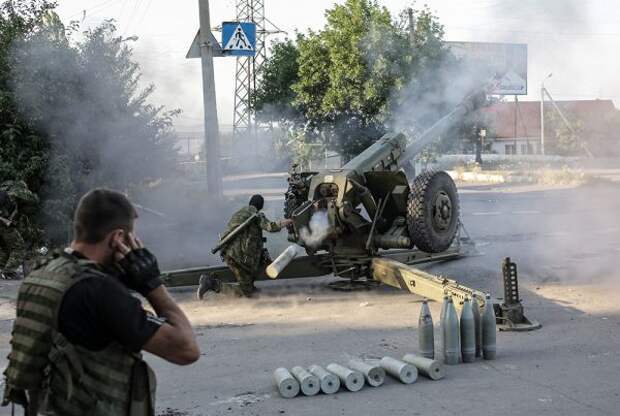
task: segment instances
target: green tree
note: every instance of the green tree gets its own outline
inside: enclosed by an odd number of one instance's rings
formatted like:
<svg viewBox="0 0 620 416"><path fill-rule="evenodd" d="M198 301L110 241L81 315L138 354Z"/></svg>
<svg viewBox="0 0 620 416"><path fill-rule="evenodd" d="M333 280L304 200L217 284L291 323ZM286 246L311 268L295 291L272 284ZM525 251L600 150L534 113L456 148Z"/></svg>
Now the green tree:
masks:
<svg viewBox="0 0 620 416"><path fill-rule="evenodd" d="M299 51L294 41L287 39L281 42L274 43L271 48L271 58L264 63L261 74L261 87L254 93L253 103L258 121L272 122L276 121L285 123L289 120L295 119L298 115L296 110L293 106L294 94L292 87L299 79L297 62L299 55Z"/></svg>
<svg viewBox="0 0 620 416"><path fill-rule="evenodd" d="M306 134L312 135L318 132L329 149L337 151L347 159L356 155L384 133L384 123L388 116L387 103L393 87L403 82L403 74L407 73L406 65L410 60L407 36L403 32L396 29L386 8L379 6L376 2L367 0L348 0L342 5L336 5L326 12L327 23L321 33L311 33L299 42L299 81L292 87L296 94L295 104L303 111L306 119Z"/></svg>
<svg viewBox="0 0 620 416"><path fill-rule="evenodd" d="M443 28L428 8L416 11L414 37L410 40L406 19L393 20L387 9L370 0L347 0L344 4L335 6L326 12L327 23L321 31L308 33L297 38L295 43L290 41L278 48L274 47L266 68L286 62L286 68L279 72L270 67L270 71L275 77L267 77L257 96L262 109L271 103L278 108L290 108L291 111L276 112L272 120L290 125L294 139L304 141L306 145L320 144L339 153L346 159L355 156L377 139L389 128L402 128L427 123L436 116L438 108L433 102L424 106L424 111L410 112L403 108L426 98L439 82L440 68L451 55L442 45ZM283 120L283 113L289 119Z"/></svg>
<svg viewBox="0 0 620 416"><path fill-rule="evenodd" d="M83 33L82 40L74 41L72 37L78 29L76 25L65 27L51 10L52 6L45 3L45 7L25 9L28 13L4 13L6 24L0 30L3 34L10 33L7 28L22 27L9 42L3 43L2 54L6 78L2 86L6 94L0 108L3 138L8 136L7 147L3 141L0 178L23 177L39 193L42 203L39 219L48 240L60 243L68 240L71 216L79 195L96 186L110 187L136 194L172 174L177 163L172 122L178 111L167 111L148 102L154 86L140 87L140 67L132 58L131 40L118 36L111 21ZM5 10L10 10L22 1L5 1ZM14 127L4 120L13 122Z"/></svg>
<svg viewBox="0 0 620 416"><path fill-rule="evenodd" d="M569 124L568 126L556 111L547 111L545 114L545 128L546 140L545 147L547 153L563 156L582 156L586 154L587 150L587 141L584 136L583 131L583 122L575 115L565 111L565 115Z"/></svg>
<svg viewBox="0 0 620 416"><path fill-rule="evenodd" d="M48 144L44 137L37 131L29 120L22 117L18 110L12 85L11 72L12 57L11 55L12 47L18 39L23 39L35 32L44 14L55 5L46 1L32 2L23 0L5 1L0 5L0 157L0 182L11 179L17 179L24 180L35 192L39 190L42 178L46 168Z"/></svg>

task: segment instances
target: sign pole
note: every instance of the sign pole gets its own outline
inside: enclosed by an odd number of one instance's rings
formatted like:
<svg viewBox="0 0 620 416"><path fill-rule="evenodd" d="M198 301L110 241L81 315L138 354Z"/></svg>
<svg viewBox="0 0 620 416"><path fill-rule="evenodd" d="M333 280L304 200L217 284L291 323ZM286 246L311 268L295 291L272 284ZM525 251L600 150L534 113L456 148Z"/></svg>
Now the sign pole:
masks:
<svg viewBox="0 0 620 416"><path fill-rule="evenodd" d="M213 59L213 52L214 46L211 40L211 31L208 0L199 0L199 9L200 27L199 42L202 67L203 100L204 110L204 124L205 144L207 171L207 188L210 196L220 201L222 197L222 183L220 161L219 127L217 113Z"/></svg>

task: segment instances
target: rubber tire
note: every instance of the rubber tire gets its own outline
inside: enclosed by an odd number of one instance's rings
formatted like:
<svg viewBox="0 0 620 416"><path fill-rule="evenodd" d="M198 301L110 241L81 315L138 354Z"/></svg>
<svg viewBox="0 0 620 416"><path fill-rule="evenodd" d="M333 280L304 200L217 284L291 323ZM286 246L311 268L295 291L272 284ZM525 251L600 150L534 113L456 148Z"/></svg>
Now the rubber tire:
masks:
<svg viewBox="0 0 620 416"><path fill-rule="evenodd" d="M407 209L407 223L410 237L417 248L428 253L439 253L448 249L452 243L458 231L459 223L459 204L457 188L451 177L445 171L428 171L422 173L415 178L409 195ZM452 206L452 215L448 226L445 230L435 229L433 222L433 202L436 194L441 191L446 193Z"/></svg>

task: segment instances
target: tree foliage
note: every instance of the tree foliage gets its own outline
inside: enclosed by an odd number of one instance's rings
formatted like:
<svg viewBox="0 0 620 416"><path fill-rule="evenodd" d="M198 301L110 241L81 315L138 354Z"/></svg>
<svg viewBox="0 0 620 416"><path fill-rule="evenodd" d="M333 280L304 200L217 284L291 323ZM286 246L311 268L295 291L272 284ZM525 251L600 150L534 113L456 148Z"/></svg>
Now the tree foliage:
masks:
<svg viewBox="0 0 620 416"><path fill-rule="evenodd" d="M10 179L17 179L26 181L30 188L36 191L40 188L42 178L46 168L49 146L44 137L39 134L29 120L21 116L16 104L15 94L11 85L12 45L19 39L24 39L35 32L42 17L47 10L51 9L54 5L45 1L34 3L23 1L5 1L0 7L0 159L0 182Z"/></svg>
<svg viewBox="0 0 620 416"><path fill-rule="evenodd" d="M569 112L565 113L569 126L565 123L561 116L554 111L544 113L546 127L545 132L549 135L546 139L545 149L547 153L563 156L582 156L586 154L585 145L587 148L587 139L584 134L583 123L576 115Z"/></svg>
<svg viewBox="0 0 620 416"><path fill-rule="evenodd" d="M295 43L289 40L273 47L271 57L265 68L262 87L257 94L259 107L264 108L273 103L279 108L289 106L290 112L262 113L274 121L287 124L303 134L294 136L311 144L316 143L338 152L346 159L353 157L377 139L389 128L406 128L415 133L414 125L424 125L432 122L444 100L438 96L436 87L443 82L441 69L452 56L442 44L443 30L436 17L426 8L415 12L415 29L411 37L405 13L394 20L388 10L372 0L348 0L326 11L327 22L322 30L298 36ZM419 111L409 111L414 104L424 102ZM280 73L272 68L283 62L287 62Z"/></svg>
<svg viewBox="0 0 620 416"><path fill-rule="evenodd" d="M3 37L11 33L8 28L22 28L7 42L2 44L6 79L2 85L4 102L0 108L3 140L0 180L18 177L25 178L31 187L40 194L42 205L39 219L47 238L59 242L67 240L72 213L79 196L93 187L102 186L118 189L131 193L154 183L171 173L175 166L176 156L171 125L177 111L169 111L148 102L154 86L140 87L140 66L133 61L130 40L117 36L113 22L106 22L100 26L80 33L75 25L65 27L51 10L53 5L34 2L38 7L19 14L4 13L5 24L0 29ZM12 5L27 4L19 0L9 0L3 5L9 11Z"/></svg>
<svg viewBox="0 0 620 416"><path fill-rule="evenodd" d="M298 61L299 51L295 43L289 39L285 39L284 41L275 43L271 49L271 58L264 63L261 74L261 79L262 87L257 90L253 98L253 102L258 120L270 122L278 120L288 120L296 118L296 110L292 107L292 102L294 98L294 93L291 87L299 80L297 59Z"/></svg>

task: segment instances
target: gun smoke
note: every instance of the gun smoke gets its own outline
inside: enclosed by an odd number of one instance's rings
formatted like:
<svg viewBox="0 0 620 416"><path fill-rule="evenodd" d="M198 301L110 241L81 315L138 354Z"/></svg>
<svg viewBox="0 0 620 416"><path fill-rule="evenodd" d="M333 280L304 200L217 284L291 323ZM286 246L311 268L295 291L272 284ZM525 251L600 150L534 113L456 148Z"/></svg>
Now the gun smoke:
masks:
<svg viewBox="0 0 620 416"><path fill-rule="evenodd" d="M310 219L308 227L305 227L300 230L300 237L306 245L312 248L318 247L325 239L328 236L330 227L327 211L321 210L314 213Z"/></svg>

